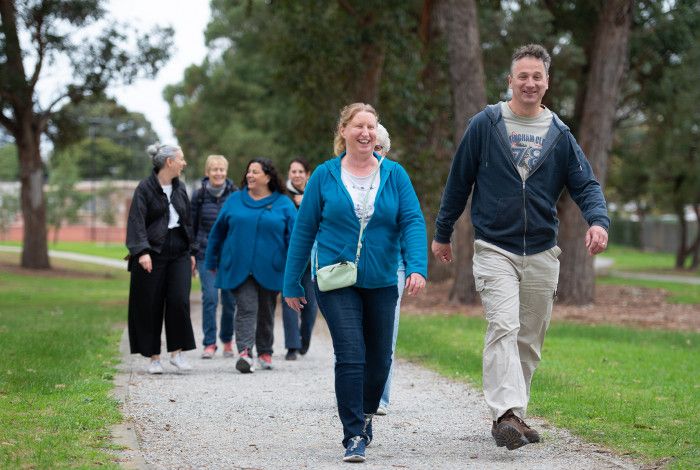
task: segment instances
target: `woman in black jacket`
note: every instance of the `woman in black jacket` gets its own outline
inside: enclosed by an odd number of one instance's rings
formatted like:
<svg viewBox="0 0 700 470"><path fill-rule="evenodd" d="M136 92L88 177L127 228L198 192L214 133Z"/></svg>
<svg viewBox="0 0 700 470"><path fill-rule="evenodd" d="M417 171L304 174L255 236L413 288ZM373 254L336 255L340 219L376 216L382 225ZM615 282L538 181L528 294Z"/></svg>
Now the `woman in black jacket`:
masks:
<svg viewBox="0 0 700 470"><path fill-rule="evenodd" d="M196 348L190 316L189 300L192 274L195 267L195 258L191 255L194 242L190 217L190 204L184 184L180 182L179 177L186 164L182 150L177 146L156 144L147 148L154 165L153 174L140 182L134 193L128 217L126 244L129 251L129 268L131 275L129 302L128 324L131 352L152 358L147 372L158 375L164 371L160 361L162 324L165 318L167 349L171 353L170 363L180 371L192 369L180 352Z"/></svg>

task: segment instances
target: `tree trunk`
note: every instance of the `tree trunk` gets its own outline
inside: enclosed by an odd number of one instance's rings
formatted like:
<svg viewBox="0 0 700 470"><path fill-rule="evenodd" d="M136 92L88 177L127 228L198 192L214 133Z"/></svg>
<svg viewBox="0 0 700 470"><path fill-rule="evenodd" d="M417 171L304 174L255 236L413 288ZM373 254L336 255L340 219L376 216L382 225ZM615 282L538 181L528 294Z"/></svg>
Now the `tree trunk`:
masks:
<svg viewBox="0 0 700 470"><path fill-rule="evenodd" d="M15 136L20 162L21 200L21 206L24 223L23 242L23 249L21 257L21 267L35 269L51 269L48 254L46 219L46 203L43 189L44 177L40 153L40 146L39 141L41 132L31 123L23 123L21 133Z"/></svg>
<svg viewBox="0 0 700 470"><path fill-rule="evenodd" d="M466 128L469 118L481 110L486 104L485 80L478 25L478 12L475 0L444 0L439 7L447 26L447 40L449 63L449 76L453 107L453 134L454 148L457 148ZM450 300L457 303L470 304L477 302L472 266L473 250L473 232L470 214L471 203L469 202L465 211L456 224L453 238L454 242L454 256L456 261L454 281L450 294Z"/></svg>
<svg viewBox="0 0 700 470"><path fill-rule="evenodd" d="M676 269L683 269L685 264L685 260L687 256L687 240L688 236L687 223L685 219L684 209L682 204L676 206L675 212L678 218L679 224L679 244L676 256L675 265Z"/></svg>
<svg viewBox="0 0 700 470"><path fill-rule="evenodd" d="M604 188L607 169L607 162L613 136L615 113L623 75L627 61L633 4L633 0L613 0L606 2L600 14L593 46L589 63L590 67L579 132L579 143L587 156L600 183ZM594 297L595 273L593 267L593 258L589 256L583 242L584 235L588 228L573 201L567 196L557 204L561 215L561 228L559 242L563 251L558 292L560 301L577 305L592 304Z"/></svg>
<svg viewBox="0 0 700 470"><path fill-rule="evenodd" d="M692 207L694 211L696 218L696 228L695 239L691 247L691 257L692 255L691 263L689 269L692 270L696 270L700 265L700 204L693 204Z"/></svg>
<svg viewBox="0 0 700 470"><path fill-rule="evenodd" d="M363 80L358 81L358 87L356 91L357 101L370 104L376 107L378 103L379 91L383 69L386 48L384 44L371 42L364 45L362 55L362 63L365 64L365 71L363 75Z"/></svg>

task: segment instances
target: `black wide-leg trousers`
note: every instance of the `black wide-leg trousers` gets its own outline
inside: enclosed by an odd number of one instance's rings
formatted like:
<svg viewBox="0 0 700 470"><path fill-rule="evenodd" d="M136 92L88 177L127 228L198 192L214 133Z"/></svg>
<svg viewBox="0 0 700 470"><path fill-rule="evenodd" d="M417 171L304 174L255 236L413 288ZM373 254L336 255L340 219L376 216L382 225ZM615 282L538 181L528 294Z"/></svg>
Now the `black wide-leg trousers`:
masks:
<svg viewBox="0 0 700 470"><path fill-rule="evenodd" d="M180 227L169 230L161 253L150 253L153 268L151 273L146 272L135 259L132 264L129 299L128 325L131 353L150 357L161 353L161 336L163 320L165 324L167 349L170 352L177 350L191 350L196 348L190 316L191 262L187 241Z"/></svg>

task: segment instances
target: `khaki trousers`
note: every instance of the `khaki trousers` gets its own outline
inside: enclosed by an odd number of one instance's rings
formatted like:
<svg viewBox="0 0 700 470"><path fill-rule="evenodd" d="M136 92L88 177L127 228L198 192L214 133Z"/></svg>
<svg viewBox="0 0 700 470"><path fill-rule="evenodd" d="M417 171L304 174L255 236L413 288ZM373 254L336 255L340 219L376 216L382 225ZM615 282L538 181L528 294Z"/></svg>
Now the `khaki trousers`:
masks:
<svg viewBox="0 0 700 470"><path fill-rule="evenodd" d="M480 294L488 326L485 336L483 359L483 388L486 401L494 421L510 409L519 417L524 418L529 400L531 379L541 359L541 350L550 319L559 276L559 264L558 257L561 251L558 246L534 255L520 256L478 239L474 245L473 271L477 290Z"/></svg>

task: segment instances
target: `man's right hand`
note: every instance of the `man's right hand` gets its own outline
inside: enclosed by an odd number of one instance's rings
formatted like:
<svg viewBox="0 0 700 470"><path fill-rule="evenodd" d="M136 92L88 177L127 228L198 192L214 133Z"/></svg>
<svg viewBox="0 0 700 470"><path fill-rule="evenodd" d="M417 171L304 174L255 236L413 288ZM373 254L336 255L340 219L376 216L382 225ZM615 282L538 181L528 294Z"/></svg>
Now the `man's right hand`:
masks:
<svg viewBox="0 0 700 470"><path fill-rule="evenodd" d="M437 260L444 263L448 263L453 261L451 243L440 243L434 240L433 239L431 246L432 252Z"/></svg>

